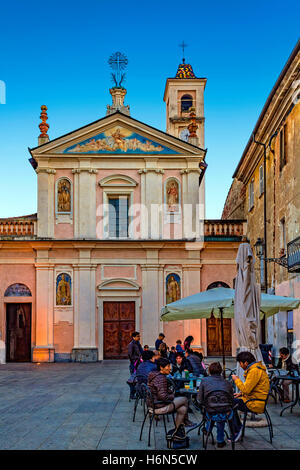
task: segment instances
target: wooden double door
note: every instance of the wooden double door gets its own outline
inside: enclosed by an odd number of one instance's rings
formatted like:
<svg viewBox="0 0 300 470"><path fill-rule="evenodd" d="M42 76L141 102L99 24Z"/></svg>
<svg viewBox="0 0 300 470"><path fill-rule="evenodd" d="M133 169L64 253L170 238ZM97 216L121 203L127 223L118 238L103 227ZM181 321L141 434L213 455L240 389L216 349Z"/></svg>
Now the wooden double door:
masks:
<svg viewBox="0 0 300 470"><path fill-rule="evenodd" d="M132 339L131 336L135 329L135 301L125 301L123 302L103 302L103 317L104 339L104 359L128 359L128 345Z"/></svg>
<svg viewBox="0 0 300 470"><path fill-rule="evenodd" d="M218 318L216 318L212 315L207 321L207 356L222 356L222 345L221 324L221 320ZM225 355L231 356L232 352L231 339L231 319L225 318L223 320L224 342Z"/></svg>
<svg viewBox="0 0 300 470"><path fill-rule="evenodd" d="M31 362L31 303L8 303L6 307L6 362Z"/></svg>

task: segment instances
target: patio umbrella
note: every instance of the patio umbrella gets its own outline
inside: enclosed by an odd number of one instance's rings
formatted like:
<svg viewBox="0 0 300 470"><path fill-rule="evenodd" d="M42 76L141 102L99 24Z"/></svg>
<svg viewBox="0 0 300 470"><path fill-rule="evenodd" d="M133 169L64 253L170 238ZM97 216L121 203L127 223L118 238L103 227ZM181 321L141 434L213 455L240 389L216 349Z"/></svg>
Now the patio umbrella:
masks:
<svg viewBox="0 0 300 470"><path fill-rule="evenodd" d="M254 265L255 263L251 247L248 243L242 243L239 247L236 260L237 264L237 273L235 285L234 318L236 331L240 352L245 351L251 352L258 361L262 360L262 356L259 347L260 300L260 291L259 287L256 283L255 278ZM237 373L243 381L243 370L238 364L237 369Z"/></svg>
<svg viewBox="0 0 300 470"><path fill-rule="evenodd" d="M209 318L212 312L216 318L230 318L234 318L234 310L235 290L230 288L218 287L189 296L172 303L168 304L161 309L161 321L172 321L194 319ZM264 314L268 317L276 313L280 310L286 311L298 308L300 304L300 299L265 294L261 294L261 301L260 310L262 319ZM225 357L223 354L223 366L225 363ZM222 337L224 346L224 337Z"/></svg>

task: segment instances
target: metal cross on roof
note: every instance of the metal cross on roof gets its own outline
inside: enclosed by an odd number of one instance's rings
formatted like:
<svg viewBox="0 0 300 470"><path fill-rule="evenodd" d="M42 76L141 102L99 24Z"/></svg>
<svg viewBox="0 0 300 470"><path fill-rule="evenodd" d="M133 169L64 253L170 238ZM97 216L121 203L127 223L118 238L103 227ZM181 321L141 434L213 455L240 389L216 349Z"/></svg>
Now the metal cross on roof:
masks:
<svg viewBox="0 0 300 470"><path fill-rule="evenodd" d="M183 40L182 44L179 45L180 48L181 46L183 53L183 63L185 63L184 50L188 45L184 43L184 42Z"/></svg>
<svg viewBox="0 0 300 470"><path fill-rule="evenodd" d="M108 62L111 68L115 71L112 75L113 80L115 83L116 87L121 87L121 85L125 78L125 71L123 74L122 72L126 67L128 63L128 60L126 56L122 53L118 51L110 56Z"/></svg>

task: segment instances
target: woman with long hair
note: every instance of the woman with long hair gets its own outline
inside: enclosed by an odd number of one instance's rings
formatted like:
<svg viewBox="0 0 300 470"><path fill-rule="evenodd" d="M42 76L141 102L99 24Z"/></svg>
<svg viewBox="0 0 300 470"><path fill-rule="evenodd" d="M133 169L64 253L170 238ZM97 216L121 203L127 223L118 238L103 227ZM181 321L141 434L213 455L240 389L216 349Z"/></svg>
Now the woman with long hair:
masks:
<svg viewBox="0 0 300 470"><path fill-rule="evenodd" d="M194 340L193 336L187 336L184 342L184 350L187 351L185 350L190 349L191 345L191 344Z"/></svg>

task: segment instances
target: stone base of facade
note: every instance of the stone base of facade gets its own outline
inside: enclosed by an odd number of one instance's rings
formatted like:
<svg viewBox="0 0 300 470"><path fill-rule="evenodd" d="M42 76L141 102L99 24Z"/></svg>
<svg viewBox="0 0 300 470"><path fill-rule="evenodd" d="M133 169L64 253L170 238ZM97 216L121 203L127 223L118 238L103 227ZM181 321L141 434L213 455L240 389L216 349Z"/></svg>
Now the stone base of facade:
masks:
<svg viewBox="0 0 300 470"><path fill-rule="evenodd" d="M54 356L54 361L57 362L71 362L71 354L69 353L55 353Z"/></svg>
<svg viewBox="0 0 300 470"><path fill-rule="evenodd" d="M39 362L54 362L54 348L41 348L37 347L33 349L32 362L38 363Z"/></svg>
<svg viewBox="0 0 300 470"><path fill-rule="evenodd" d="M93 362L97 362L98 360L98 348L73 348L72 351L71 358L71 362L86 362L84 363Z"/></svg>

